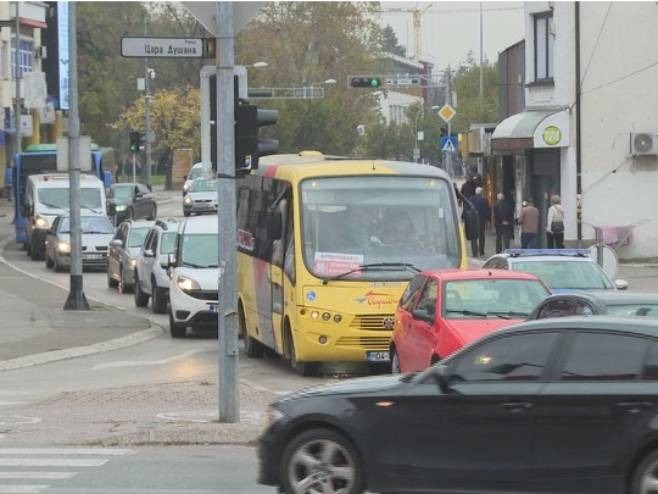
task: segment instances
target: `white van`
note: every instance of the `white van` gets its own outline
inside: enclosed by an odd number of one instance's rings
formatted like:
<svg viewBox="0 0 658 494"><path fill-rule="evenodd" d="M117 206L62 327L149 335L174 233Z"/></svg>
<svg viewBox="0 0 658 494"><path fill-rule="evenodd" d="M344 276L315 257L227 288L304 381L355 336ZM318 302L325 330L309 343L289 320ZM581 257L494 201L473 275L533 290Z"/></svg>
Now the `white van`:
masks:
<svg viewBox="0 0 658 494"><path fill-rule="evenodd" d="M46 233L56 216L69 214L69 175L64 173L52 173L52 174L30 175L27 180L24 198L24 209L27 226L27 252L33 260L43 259L45 251L45 241ZM106 199L104 183L94 175L80 174L80 196L81 214L88 216L98 215L106 217Z"/></svg>

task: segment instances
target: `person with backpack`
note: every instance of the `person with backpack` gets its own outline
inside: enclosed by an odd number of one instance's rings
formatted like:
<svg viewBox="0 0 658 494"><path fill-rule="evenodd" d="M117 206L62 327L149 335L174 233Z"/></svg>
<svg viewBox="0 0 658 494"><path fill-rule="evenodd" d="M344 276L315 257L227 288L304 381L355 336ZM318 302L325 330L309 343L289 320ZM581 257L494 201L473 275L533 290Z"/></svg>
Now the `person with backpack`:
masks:
<svg viewBox="0 0 658 494"><path fill-rule="evenodd" d="M547 247L550 249L564 249L564 211L561 205L561 198L557 195L553 195L551 198L551 206L548 211L546 231L547 233Z"/></svg>

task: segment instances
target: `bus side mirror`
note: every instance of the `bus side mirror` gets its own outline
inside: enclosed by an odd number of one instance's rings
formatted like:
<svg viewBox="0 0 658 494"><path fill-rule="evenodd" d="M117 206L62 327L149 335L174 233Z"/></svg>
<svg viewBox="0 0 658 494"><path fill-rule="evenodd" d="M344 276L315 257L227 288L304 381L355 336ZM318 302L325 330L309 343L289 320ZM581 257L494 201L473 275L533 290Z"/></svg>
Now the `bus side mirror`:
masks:
<svg viewBox="0 0 658 494"><path fill-rule="evenodd" d="M278 209L273 211L268 211L267 216L267 231L268 239L273 240L277 240L281 239L282 235L282 214Z"/></svg>

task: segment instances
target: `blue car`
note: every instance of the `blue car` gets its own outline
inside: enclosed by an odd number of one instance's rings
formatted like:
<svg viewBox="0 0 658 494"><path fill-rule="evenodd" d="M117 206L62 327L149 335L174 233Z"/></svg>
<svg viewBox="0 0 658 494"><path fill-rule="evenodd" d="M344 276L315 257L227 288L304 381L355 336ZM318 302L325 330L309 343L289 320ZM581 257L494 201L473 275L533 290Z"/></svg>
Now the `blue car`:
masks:
<svg viewBox="0 0 658 494"><path fill-rule="evenodd" d="M601 267L591 258L587 249L508 249L503 253L495 255L488 259L483 266L484 269L503 269L528 272L538 277L555 293L583 290L591 291L596 290L625 290L629 284L623 280L611 280Z"/></svg>

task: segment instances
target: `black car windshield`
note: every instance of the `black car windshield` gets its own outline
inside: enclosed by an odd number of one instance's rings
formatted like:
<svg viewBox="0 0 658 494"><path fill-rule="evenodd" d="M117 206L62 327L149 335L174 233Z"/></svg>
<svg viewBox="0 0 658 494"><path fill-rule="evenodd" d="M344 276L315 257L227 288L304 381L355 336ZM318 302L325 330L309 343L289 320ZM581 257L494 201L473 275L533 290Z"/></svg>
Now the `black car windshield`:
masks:
<svg viewBox="0 0 658 494"><path fill-rule="evenodd" d="M128 247L138 247L142 245L147 234L149 229L145 227L138 228L132 228L129 236L128 243Z"/></svg>
<svg viewBox="0 0 658 494"><path fill-rule="evenodd" d="M345 280L397 280L410 278L412 274L402 266L398 269L358 270L359 266L383 263L410 264L421 269L458 267L460 263L460 248L458 240L458 226L448 183L440 178L392 176L360 176L308 179L301 184L303 249L305 263L308 269L318 277L330 278L355 269Z"/></svg>
<svg viewBox="0 0 658 494"><path fill-rule="evenodd" d="M217 190L217 180L213 179L202 179L200 178L193 181L189 191L194 192L211 192Z"/></svg>
<svg viewBox="0 0 658 494"><path fill-rule="evenodd" d="M182 266L197 268L213 268L218 266L218 235L216 234L187 234L183 236L181 248L181 262Z"/></svg>
<svg viewBox="0 0 658 494"><path fill-rule="evenodd" d="M618 305L607 305L607 313L611 315L620 316L641 316L654 318L658 318L658 304L630 304Z"/></svg>
<svg viewBox="0 0 658 494"><path fill-rule="evenodd" d="M446 282L444 292L443 314L446 319L474 319L492 317L524 318L528 316L534 307L549 294L545 287L538 281L529 280L499 279L481 279L477 280L463 280Z"/></svg>
<svg viewBox="0 0 658 494"><path fill-rule="evenodd" d="M513 267L515 271L522 271L530 273L541 279L550 289L578 289L582 290L603 289L613 289L614 287L603 271L595 262L583 261L555 260L517 260L513 262Z"/></svg>
<svg viewBox="0 0 658 494"><path fill-rule="evenodd" d="M106 217L100 216L84 216L80 218L81 224L81 230L83 234L112 234L114 231L112 224ZM62 219L59 231L61 233L70 234L70 224L69 217L67 217Z"/></svg>
<svg viewBox="0 0 658 494"><path fill-rule="evenodd" d="M43 188L38 190L38 201L50 208L69 209L69 188ZM101 188L91 188L87 187L80 189L80 204L85 208L100 209L102 206Z"/></svg>
<svg viewBox="0 0 658 494"><path fill-rule="evenodd" d="M122 201L128 201L132 200L134 187L131 183L130 185L121 186L117 186L112 189L112 197L117 200Z"/></svg>
<svg viewBox="0 0 658 494"><path fill-rule="evenodd" d="M177 234L174 232L167 232L162 235L162 237L160 250L160 254L172 254L175 250Z"/></svg>

